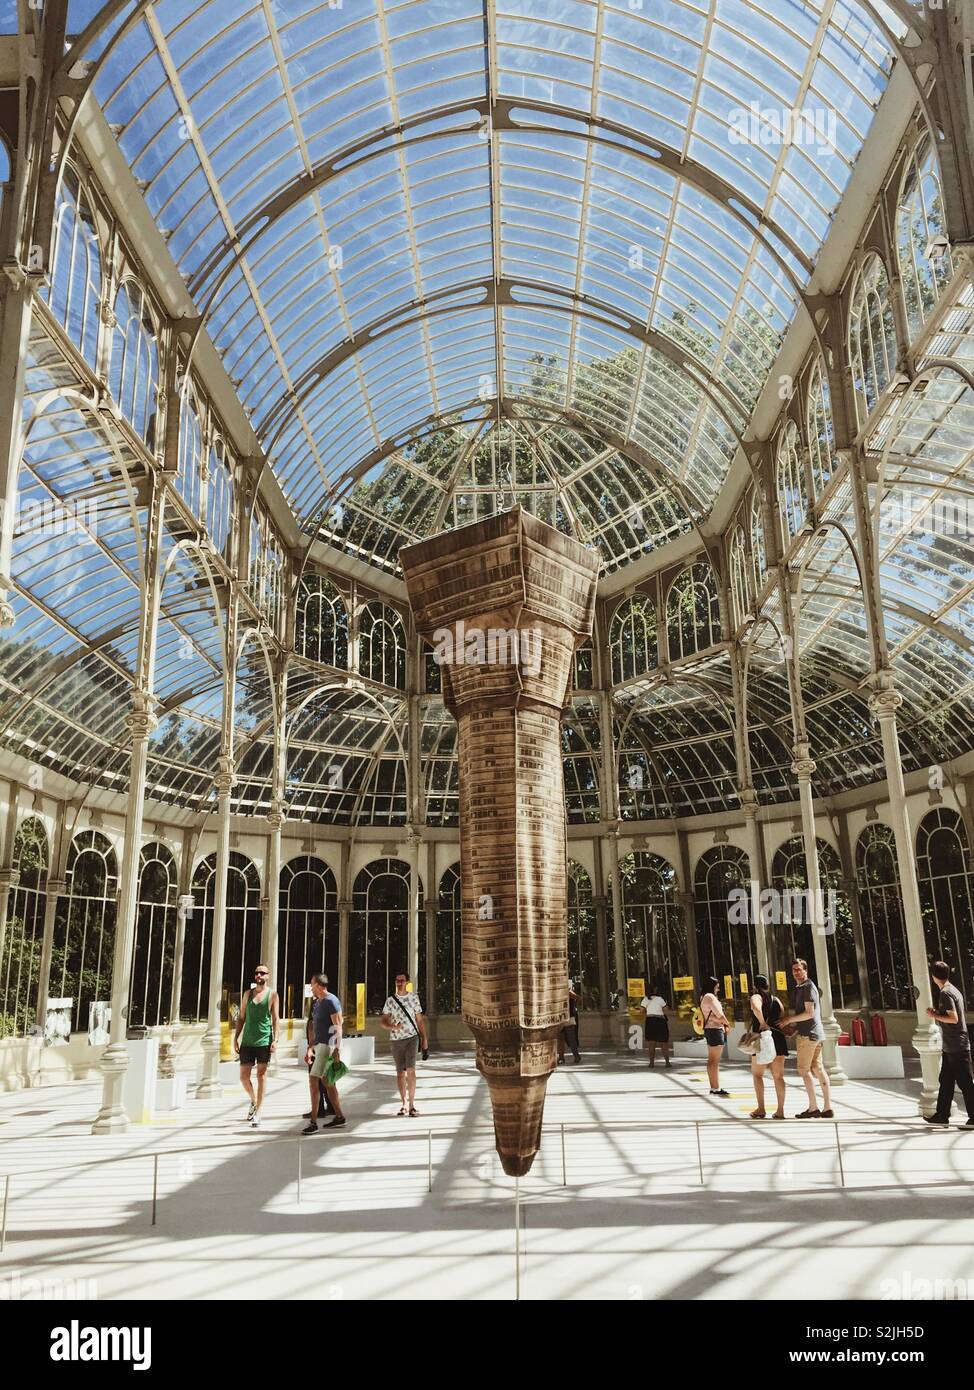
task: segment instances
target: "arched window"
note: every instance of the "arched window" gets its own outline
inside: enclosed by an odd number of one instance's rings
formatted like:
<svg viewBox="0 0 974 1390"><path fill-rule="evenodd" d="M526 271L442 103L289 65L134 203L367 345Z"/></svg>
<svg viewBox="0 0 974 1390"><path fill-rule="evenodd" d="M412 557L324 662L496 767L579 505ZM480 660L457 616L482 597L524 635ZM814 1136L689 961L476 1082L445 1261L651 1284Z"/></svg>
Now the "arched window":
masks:
<svg viewBox="0 0 974 1390"><path fill-rule="evenodd" d="M401 619L395 610L378 601L366 605L361 612L359 669L361 674L374 681L401 689L405 689L405 663L406 649L405 630Z"/></svg>
<svg viewBox="0 0 974 1390"><path fill-rule="evenodd" d="M750 595L749 570L746 549L746 539L743 526L739 525L734 529L730 549L730 564L731 582L735 611L735 620L738 626L742 624L750 610Z"/></svg>
<svg viewBox="0 0 974 1390"><path fill-rule="evenodd" d="M3 953L0 957L0 1036L25 1037L34 1025L37 1015L40 965L49 863L49 847L45 827L37 817L29 817L21 823L15 836L12 867L19 875L19 882L10 894Z"/></svg>
<svg viewBox="0 0 974 1390"><path fill-rule="evenodd" d="M176 862L170 850L160 843L149 843L141 849L137 912L129 1008L129 1023L138 1026L153 1026L170 1021L176 932L176 907L178 878Z"/></svg>
<svg viewBox="0 0 974 1390"><path fill-rule="evenodd" d="M65 328L69 338L78 348L91 367L96 368L101 288L102 282L99 244L94 219L83 189L74 170L67 165L59 190L54 225L50 288L41 292L54 316Z"/></svg>
<svg viewBox="0 0 974 1390"><path fill-rule="evenodd" d="M206 478L206 529L215 551L228 559L228 548L232 535L233 501L233 481L232 466L223 440L218 436L213 441L210 447Z"/></svg>
<svg viewBox="0 0 974 1390"><path fill-rule="evenodd" d="M806 960L813 978L815 973L811 905L807 895L808 882L803 839L797 835L778 848L773 859L771 885L777 893L775 919L769 925L769 936L772 949L772 970L789 972L792 961L798 958ZM816 844L825 920L830 979L834 1006L845 1009L859 1008L863 1003L850 904L843 885L840 860L833 846L818 838Z"/></svg>
<svg viewBox="0 0 974 1390"><path fill-rule="evenodd" d="M110 1000L118 887L116 856L107 838L97 830L89 829L75 835L69 850L65 880L66 893L59 898L54 925L50 989L50 996L73 999L72 1031L88 1031L90 1004Z"/></svg>
<svg viewBox="0 0 974 1390"><path fill-rule="evenodd" d="M358 982L365 982L367 1011L373 1014L380 1012L385 1001L394 990L395 974L408 967L409 865L396 859L375 860L360 871L353 884L353 908L350 918L348 948L350 990ZM419 906L422 913L422 893Z"/></svg>
<svg viewBox="0 0 974 1390"><path fill-rule="evenodd" d="M911 1010L914 1004L911 986L911 974L893 832L888 826L875 823L866 826L859 838L856 848L857 882L871 1004L874 1008Z"/></svg>
<svg viewBox="0 0 974 1390"><path fill-rule="evenodd" d="M667 861L655 853L635 852L624 857L619 865L626 944L627 974L631 977L642 977L648 985L656 983L664 997L670 997L673 977L687 974L689 967L686 934L677 898L677 883L675 871Z"/></svg>
<svg viewBox="0 0 974 1390"><path fill-rule="evenodd" d="M561 735L566 812L570 824L594 823L599 821L601 815L600 800L598 754L601 744L598 706L593 699L577 696L565 713L561 723Z"/></svg>
<svg viewBox="0 0 974 1390"><path fill-rule="evenodd" d="M813 486L816 496L821 495L835 468L834 428L829 387L820 361L816 361L809 384L806 418Z"/></svg>
<svg viewBox="0 0 974 1390"><path fill-rule="evenodd" d="M930 136L924 136L906 166L897 214L897 254L911 339L916 338L953 274L953 262L947 238L938 160Z"/></svg>
<svg viewBox="0 0 974 1390"><path fill-rule="evenodd" d="M714 975L721 979L731 975L735 993L745 993L740 980L742 974L747 976L748 988L758 968L755 939L749 912L732 912L732 891L741 890L749 894L749 860L744 850L728 845L720 845L707 850L698 861L694 876L694 906L701 976Z"/></svg>
<svg viewBox="0 0 974 1390"><path fill-rule="evenodd" d="M568 913L568 972L584 1008L602 1008L598 959L597 921L591 878L585 868L574 860L569 860L567 865Z"/></svg>
<svg viewBox="0 0 974 1390"><path fill-rule="evenodd" d="M221 1021L235 1019L244 992L251 987L253 967L260 961L261 929L260 879L252 860L237 851L231 851L228 865ZM193 895L197 905L194 915L202 917L200 940L208 949L213 927L213 915L216 881L216 853L203 858L193 875ZM191 962L188 950L184 957L183 1000L197 998L198 1017L206 1017L209 969L208 960ZM188 968L206 977L206 988L200 991L200 981L186 974Z"/></svg>
<svg viewBox="0 0 974 1390"><path fill-rule="evenodd" d="M777 451L776 482L779 505L782 544L786 549L790 541L801 529L805 522L808 510L808 502L804 471L800 453L800 436L795 422L789 421L780 438Z"/></svg>
<svg viewBox="0 0 974 1390"><path fill-rule="evenodd" d="M300 655L320 663L341 669L348 669L348 612L342 596L330 581L322 575L311 575L302 579L299 589L296 617L295 646Z"/></svg>
<svg viewBox="0 0 974 1390"><path fill-rule="evenodd" d="M115 324L113 332L110 373L110 389L123 415L150 450L155 447L158 381L158 356L155 327L145 292L134 279L128 278L118 288L114 306Z"/></svg>
<svg viewBox="0 0 974 1390"><path fill-rule="evenodd" d="M689 567L680 574L670 588L666 606L666 616L670 659L677 659L712 646L721 639L719 604L713 572L710 565L699 563Z"/></svg>
<svg viewBox="0 0 974 1390"><path fill-rule="evenodd" d="M458 1014L462 1012L461 982L461 890L460 867L459 863L449 867L440 878L439 899L436 928L435 1004L437 1013Z"/></svg>
<svg viewBox="0 0 974 1390"><path fill-rule="evenodd" d="M617 684L646 673L658 666L658 645L656 611L653 602L645 595L637 594L620 605L615 611L609 633L613 683Z"/></svg>
<svg viewBox="0 0 974 1390"><path fill-rule="evenodd" d="M761 502L757 492L752 496L750 522L751 544L751 560L755 600L760 592L764 582L767 566L767 562Z"/></svg>
<svg viewBox="0 0 974 1390"><path fill-rule="evenodd" d="M194 517L202 521L203 473L204 454L202 430L195 393L187 377L184 385L180 405L179 451L176 487Z"/></svg>
<svg viewBox="0 0 974 1390"><path fill-rule="evenodd" d="M302 1018L305 1012L304 989L313 973L326 973L332 990L338 992L338 963L339 923L337 883L332 869L319 858L305 855L289 860L281 869L279 892L278 974L276 983L283 1017Z"/></svg>
<svg viewBox="0 0 974 1390"><path fill-rule="evenodd" d="M251 517L248 581L248 594L254 606L274 633L279 633L282 613L284 582L284 557L280 541L267 513L256 506Z"/></svg>
<svg viewBox="0 0 974 1390"><path fill-rule="evenodd" d="M974 876L971 869L969 844L963 820L955 811L941 806L929 812L920 823L917 840L917 863L924 932L928 954L931 960L942 959L952 966L954 982L969 1001L974 991Z"/></svg>
<svg viewBox="0 0 974 1390"><path fill-rule="evenodd" d="M897 344L888 275L882 259L874 252L864 261L857 274L851 301L849 327L849 351L854 385L856 392L859 421L862 425L895 374L897 359Z"/></svg>

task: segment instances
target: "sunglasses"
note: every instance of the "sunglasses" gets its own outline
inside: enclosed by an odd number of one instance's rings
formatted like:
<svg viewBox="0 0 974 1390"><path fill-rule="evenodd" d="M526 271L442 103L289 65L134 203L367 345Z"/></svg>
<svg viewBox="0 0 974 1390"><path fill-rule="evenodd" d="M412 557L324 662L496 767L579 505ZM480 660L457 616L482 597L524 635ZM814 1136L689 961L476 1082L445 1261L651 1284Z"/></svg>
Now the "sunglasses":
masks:
<svg viewBox="0 0 974 1390"><path fill-rule="evenodd" d="M267 977L267 972L255 972L255 978L259 979Z"/></svg>

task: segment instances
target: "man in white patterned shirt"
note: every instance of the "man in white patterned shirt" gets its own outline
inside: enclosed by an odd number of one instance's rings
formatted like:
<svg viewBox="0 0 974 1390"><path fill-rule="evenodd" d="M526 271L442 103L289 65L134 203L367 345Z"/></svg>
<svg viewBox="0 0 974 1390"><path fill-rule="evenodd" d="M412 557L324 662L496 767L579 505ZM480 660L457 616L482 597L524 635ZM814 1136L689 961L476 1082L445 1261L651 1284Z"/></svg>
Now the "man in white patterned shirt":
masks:
<svg viewBox="0 0 974 1390"><path fill-rule="evenodd" d="M388 997L383 1007L380 1023L391 1032L390 1046L395 1063L401 1105L398 1116L418 1116L415 1104L417 1048L421 1044L425 1060L428 1049L425 1019L418 995L407 990L407 978L404 973L396 976L396 994Z"/></svg>

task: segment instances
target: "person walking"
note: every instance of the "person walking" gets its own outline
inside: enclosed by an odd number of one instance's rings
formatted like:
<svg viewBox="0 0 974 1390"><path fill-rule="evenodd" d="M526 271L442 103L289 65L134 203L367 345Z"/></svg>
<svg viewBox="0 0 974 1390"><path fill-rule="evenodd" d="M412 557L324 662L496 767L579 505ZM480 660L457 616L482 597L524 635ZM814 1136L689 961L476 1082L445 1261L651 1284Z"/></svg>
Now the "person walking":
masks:
<svg viewBox="0 0 974 1390"><path fill-rule="evenodd" d="M961 1090L968 1116L964 1128L974 1128L974 1077L969 1034L967 1030L965 1001L959 990L950 981L950 966L942 961L936 961L930 969L935 989L936 1004L926 1010L928 1016L938 1024L942 1039L942 1055L938 1103L933 1116L923 1116L927 1123L942 1127L948 1127L955 1085Z"/></svg>
<svg viewBox="0 0 974 1390"><path fill-rule="evenodd" d="M253 1129L259 1128L265 1091L265 1076L271 1056L276 1050L279 1030L279 1009L277 993L269 988L267 965L261 964L255 968L253 985L244 995L236 1022L233 1042L234 1050L239 1053L240 1081L250 1100L247 1119ZM256 1095L252 1079L252 1073L255 1066L257 1074Z"/></svg>
<svg viewBox="0 0 974 1390"><path fill-rule="evenodd" d="M720 1061L731 1024L727 1018L718 997L719 980L712 976L706 979L707 992L702 995L700 1005L706 1043L708 1049L707 1072L710 1083L710 1095L729 1099L729 1093L721 1087L719 1071Z"/></svg>
<svg viewBox="0 0 974 1390"><path fill-rule="evenodd" d="M785 1015L780 1020L780 1027L794 1027L796 1034L797 1067L807 1092L808 1105L796 1118L834 1118L830 1100L830 1083L822 1058L825 1033L821 1014L819 990L808 974L807 962L797 958L792 964L791 971L795 983L794 998L794 1013ZM815 1088L816 1079L822 1092L822 1106L818 1106Z"/></svg>
<svg viewBox="0 0 974 1390"><path fill-rule="evenodd" d="M416 1117L418 1113L415 1107L417 1049L421 1041L424 1060L428 1054L428 1043L425 1020L418 994L407 990L407 978L404 973L396 976L396 992L385 1001L380 1022L391 1033L390 1046L396 1069L396 1076L401 1102L398 1116Z"/></svg>
<svg viewBox="0 0 974 1390"><path fill-rule="evenodd" d="M768 978L759 974L754 977L754 992L750 999L752 1032L759 1035L759 1045L751 1060L752 1079L758 1108L749 1115L753 1119L766 1119L764 1077L766 1069L770 1066L776 1095L777 1107L771 1118L781 1120L786 1118L784 1110L785 1098L784 1061L788 1051L785 1038L780 1026L783 1010L781 1003L771 992Z"/></svg>
<svg viewBox="0 0 974 1390"><path fill-rule="evenodd" d="M569 1019L563 1026L557 1037L557 1063L561 1064L565 1062L566 1043L572 1054L574 1063L580 1063L581 1059L579 1048L578 1021L578 1008L579 996L574 990L571 980L568 981L568 997Z"/></svg>
<svg viewBox="0 0 974 1390"><path fill-rule="evenodd" d="M314 1025L313 1021L315 1001L313 987L313 975L309 981L309 987L311 994L306 1025L307 1050L313 1054L314 1046ZM332 1115L336 1113L328 1097L326 1084L323 1077L318 1077L317 1082L319 1097L318 1114L324 1116ZM304 1119L310 1121L316 1117L310 1110L303 1115ZM308 1063L309 1082L312 1063Z"/></svg>
<svg viewBox="0 0 974 1390"><path fill-rule="evenodd" d="M327 1081L329 1059L339 1063L343 1021L340 1001L328 988L328 977L319 973L312 977L313 1006L311 1034L305 1060L310 1066L309 1078L310 1096L310 1121L302 1131L306 1135L318 1132L319 1080L325 1078L327 1097L334 1111L333 1118L324 1125L325 1129L344 1126L346 1121L340 1102L337 1085Z"/></svg>
<svg viewBox="0 0 974 1390"><path fill-rule="evenodd" d="M649 994L641 1000L641 1006L645 1013L645 1026L644 1041L649 1055L648 1066L654 1068L657 1045L661 1048L666 1068L670 1068L670 1038L668 1022L666 1015L666 1002L658 993L654 992L651 984Z"/></svg>

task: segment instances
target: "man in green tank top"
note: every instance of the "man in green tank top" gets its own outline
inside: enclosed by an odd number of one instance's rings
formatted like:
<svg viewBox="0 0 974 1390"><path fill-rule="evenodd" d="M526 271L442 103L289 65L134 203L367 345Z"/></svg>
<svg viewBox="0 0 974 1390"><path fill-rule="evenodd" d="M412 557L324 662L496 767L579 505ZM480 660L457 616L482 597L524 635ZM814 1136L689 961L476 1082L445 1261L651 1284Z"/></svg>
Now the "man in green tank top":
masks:
<svg viewBox="0 0 974 1390"><path fill-rule="evenodd" d="M255 969L253 988L245 992L236 1023L233 1046L239 1053L241 1082L250 1099L247 1118L253 1129L260 1127L260 1113L264 1097L265 1075L271 1055L276 1050L279 1028L279 1013L278 994L269 987L267 965L261 964ZM251 1078L252 1068L256 1065L257 1072L256 1095Z"/></svg>

